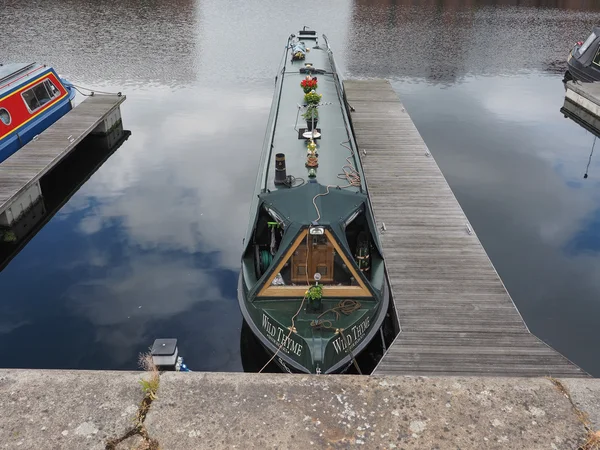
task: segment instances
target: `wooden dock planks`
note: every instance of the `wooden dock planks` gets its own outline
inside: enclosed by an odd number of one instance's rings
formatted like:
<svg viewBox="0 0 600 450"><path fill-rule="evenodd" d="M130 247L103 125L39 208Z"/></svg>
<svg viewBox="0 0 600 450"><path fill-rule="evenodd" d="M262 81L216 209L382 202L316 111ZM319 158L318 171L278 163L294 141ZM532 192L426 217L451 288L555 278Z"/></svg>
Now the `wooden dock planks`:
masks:
<svg viewBox="0 0 600 450"><path fill-rule="evenodd" d="M11 202L63 159L67 155L88 135L116 108L125 100L126 96L108 95L95 95L85 100L39 135L37 139L30 142L0 165L0 213L11 204Z"/></svg>
<svg viewBox="0 0 600 450"><path fill-rule="evenodd" d="M386 230L380 233L395 306L398 315L401 331L375 370L375 374L418 375L561 376L588 376L585 372L534 336L528 330L435 161L390 84L384 80L349 80L344 83L347 100L354 110L351 115L354 130L361 154L366 180L378 226L385 224Z"/></svg>

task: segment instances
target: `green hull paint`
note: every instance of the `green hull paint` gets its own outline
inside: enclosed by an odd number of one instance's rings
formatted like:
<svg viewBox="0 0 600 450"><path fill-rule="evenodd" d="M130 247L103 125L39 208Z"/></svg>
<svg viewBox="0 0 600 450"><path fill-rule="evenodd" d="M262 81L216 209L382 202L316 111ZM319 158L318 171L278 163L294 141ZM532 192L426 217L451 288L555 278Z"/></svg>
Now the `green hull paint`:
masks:
<svg viewBox="0 0 600 450"><path fill-rule="evenodd" d="M266 346L271 353L278 351L278 356L285 356L284 360L289 358L310 373L327 373L332 368L344 363L350 363L358 346L363 343L377 320L380 305L372 303L366 308L362 308L350 316L331 321L331 328L317 327L311 326L311 322L315 321L320 313L309 313L303 307L295 322L296 332L290 333L290 318L299 308L301 299L287 302L294 307L283 311L275 306L270 308L262 306L258 301L249 307L249 314L263 338L263 346L266 339L271 346ZM324 309L335 306L341 299L326 300ZM294 312L288 313L293 308ZM336 331L342 328L342 332Z"/></svg>

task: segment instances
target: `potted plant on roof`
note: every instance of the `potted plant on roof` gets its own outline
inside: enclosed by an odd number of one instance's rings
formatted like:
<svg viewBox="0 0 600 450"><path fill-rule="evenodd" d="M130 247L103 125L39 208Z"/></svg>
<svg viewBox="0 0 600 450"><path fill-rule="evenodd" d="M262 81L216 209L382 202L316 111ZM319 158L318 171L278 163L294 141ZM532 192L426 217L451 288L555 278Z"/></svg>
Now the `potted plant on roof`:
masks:
<svg viewBox="0 0 600 450"><path fill-rule="evenodd" d="M316 77L312 77L308 74L305 79L301 81L301 86L306 94L310 93L311 90L316 90L317 88L317 79Z"/></svg>
<svg viewBox="0 0 600 450"><path fill-rule="evenodd" d="M308 131L312 131L317 126L318 120L318 108L311 104L309 104L305 113L302 114L302 116L306 121Z"/></svg>
<svg viewBox="0 0 600 450"><path fill-rule="evenodd" d="M307 154L307 157L305 165L308 168L314 168L318 167L318 157L315 152L314 154Z"/></svg>
<svg viewBox="0 0 600 450"><path fill-rule="evenodd" d="M314 89L307 93L306 93L304 97L304 101L306 105L313 105L315 106L319 104L321 100L322 96L322 94L318 94Z"/></svg>
<svg viewBox="0 0 600 450"><path fill-rule="evenodd" d="M307 145L307 156L317 156L318 158L317 150L317 146L314 140L313 139L309 139Z"/></svg>

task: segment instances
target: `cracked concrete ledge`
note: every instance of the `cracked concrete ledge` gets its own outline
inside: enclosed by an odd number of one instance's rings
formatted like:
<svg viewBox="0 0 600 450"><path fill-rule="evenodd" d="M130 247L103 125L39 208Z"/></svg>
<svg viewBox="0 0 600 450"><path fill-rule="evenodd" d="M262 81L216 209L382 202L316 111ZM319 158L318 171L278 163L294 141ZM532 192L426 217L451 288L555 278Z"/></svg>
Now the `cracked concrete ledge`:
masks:
<svg viewBox="0 0 600 450"><path fill-rule="evenodd" d="M304 448L346 448L350 446L386 449L507 449L576 449L585 442L590 430L598 430L600 415L600 379L560 379L568 396L549 379L533 378L392 377L322 376L226 373L169 373L162 374L157 398L152 404L143 426L161 449ZM143 395L139 383L143 372L0 370L0 448L71 449L104 449L109 439L122 435L131 429ZM144 443L139 435L119 443L118 449L143 449ZM586 431L580 412L589 415L589 425Z"/></svg>
<svg viewBox="0 0 600 450"><path fill-rule="evenodd" d="M0 370L0 448L13 449L105 449L105 441L111 437L124 434L133 426L138 407L144 396L138 382L142 372L84 371L38 370Z"/></svg>

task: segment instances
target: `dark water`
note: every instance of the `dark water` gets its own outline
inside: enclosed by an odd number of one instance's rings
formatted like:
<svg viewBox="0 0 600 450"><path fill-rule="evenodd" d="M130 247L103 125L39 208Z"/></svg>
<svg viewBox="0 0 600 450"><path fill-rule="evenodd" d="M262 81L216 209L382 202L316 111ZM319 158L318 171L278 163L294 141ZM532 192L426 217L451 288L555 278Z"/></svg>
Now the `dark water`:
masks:
<svg viewBox="0 0 600 450"><path fill-rule="evenodd" d="M531 330L588 371L600 376L597 322L600 315L600 161L592 158L588 179L583 179L594 136L560 114L564 93L561 81L568 49L600 21L600 6L593 0L504 1L430 0L327 2L188 0L146 1L0 0L1 61L40 61L54 65L63 76L80 85L108 91L123 91L128 97L122 108L124 125L133 134L0 274L0 367L134 369L137 353L147 348L156 337L178 336L187 364L195 370L242 371L236 285L241 247L275 76L287 36L305 24L327 34L346 77L384 77L390 79L434 155Z"/></svg>

